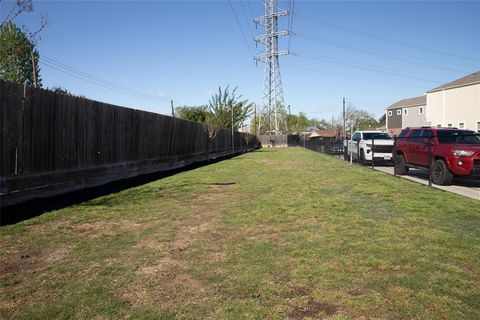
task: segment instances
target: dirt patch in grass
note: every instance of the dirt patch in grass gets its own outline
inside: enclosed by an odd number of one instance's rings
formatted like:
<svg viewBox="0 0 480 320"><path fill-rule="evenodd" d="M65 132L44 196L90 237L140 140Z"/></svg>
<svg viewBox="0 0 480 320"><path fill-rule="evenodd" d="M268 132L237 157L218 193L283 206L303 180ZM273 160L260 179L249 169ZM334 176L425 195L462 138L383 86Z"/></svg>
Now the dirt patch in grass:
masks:
<svg viewBox="0 0 480 320"><path fill-rule="evenodd" d="M142 267L137 270L137 273L146 274L153 274L165 272L173 268L178 268L182 266L182 264L177 260L172 257L168 256L166 256L159 260L156 264Z"/></svg>
<svg viewBox="0 0 480 320"><path fill-rule="evenodd" d="M61 245L53 248L49 247L40 249L25 246L14 250L8 250L6 255L3 255L0 260L0 294L5 291L14 292L18 290L23 290L29 285L28 280L35 274L39 274L46 269L55 264L61 263L70 253L72 249L66 245ZM38 301L52 301L58 294L53 291L47 291L39 286L35 291L28 295L22 303L18 301L4 301L0 298L0 318L5 318L13 313L21 307L29 306Z"/></svg>
<svg viewBox="0 0 480 320"><path fill-rule="evenodd" d="M162 242L152 239L142 239L138 244L133 247L135 248L142 249L146 248L147 249L156 252L167 252L168 250L168 244L164 242Z"/></svg>
<svg viewBox="0 0 480 320"><path fill-rule="evenodd" d="M164 257L157 264L139 269L135 281L129 284L129 287L124 289L120 296L122 300L126 301L130 306L152 305L159 305L174 310L178 310L184 303L189 302L200 303L199 298L205 292L206 288L202 282L186 272L185 267L182 262L171 257Z"/></svg>
<svg viewBox="0 0 480 320"><path fill-rule="evenodd" d="M477 276L477 272L469 265L465 264L463 264L463 269L468 275L473 276Z"/></svg>
<svg viewBox="0 0 480 320"><path fill-rule="evenodd" d="M199 216L192 219L189 219L183 222L182 226L176 235L172 242L171 246L174 251L181 251L185 250L188 246L192 238L196 237L197 234L206 232L211 229L212 229L215 223L215 219L206 217Z"/></svg>
<svg viewBox="0 0 480 320"><path fill-rule="evenodd" d="M235 183L226 182L228 183L214 183L209 185L209 192L205 194L202 194L197 197L195 201L200 204L205 204L220 203L228 201L240 200L242 197L242 195L236 191L237 187Z"/></svg>
<svg viewBox="0 0 480 320"><path fill-rule="evenodd" d="M336 314L338 309L337 305L326 303L320 303L310 298L306 306L294 306L292 310L289 315L292 319L303 319L306 317L311 317L313 318L318 316L320 312L325 314L328 316Z"/></svg>
<svg viewBox="0 0 480 320"><path fill-rule="evenodd" d="M358 289L360 288L357 288L353 289L349 291L348 292L349 295L354 296L361 296L365 295L365 294L364 290Z"/></svg>
<svg viewBox="0 0 480 320"><path fill-rule="evenodd" d="M95 221L89 222L76 225L71 225L69 228L73 233L79 235L83 235L91 239L98 239L104 237L113 236L119 232L131 231L139 229L144 225L128 220L121 220L109 221L97 220Z"/></svg>
<svg viewBox="0 0 480 320"><path fill-rule="evenodd" d="M308 290L303 286L297 286L292 288L284 295L286 298L290 298L301 297L306 296L310 294Z"/></svg>
<svg viewBox="0 0 480 320"><path fill-rule="evenodd" d="M245 230L241 230L247 237L248 241L267 241L276 244L280 246L287 246L288 242L284 238L285 234L291 233L295 232L297 228L286 227L282 228L283 227L265 226L267 227L253 229L249 228Z"/></svg>
<svg viewBox="0 0 480 320"><path fill-rule="evenodd" d="M2 299L0 299L0 319L6 319L11 313L15 308L15 302L9 302L5 301Z"/></svg>
<svg viewBox="0 0 480 320"><path fill-rule="evenodd" d="M52 248L35 249L30 247L22 247L15 250L7 251L7 253L0 261L0 280L13 276L14 276L20 279L32 275L30 274L44 269L55 263L62 261L70 253L71 249L68 245L62 245Z"/></svg>
<svg viewBox="0 0 480 320"><path fill-rule="evenodd" d="M49 222L44 224L40 224L27 227L27 232L31 234L44 235L52 232L61 228L61 232L67 235L71 233L75 235L85 236L93 239L97 239L106 236L111 236L116 234L118 230L122 231L135 230L141 228L143 225L130 220L120 219L113 221L97 220L80 223L76 222L73 216L72 216L67 219L56 220L55 222Z"/></svg>

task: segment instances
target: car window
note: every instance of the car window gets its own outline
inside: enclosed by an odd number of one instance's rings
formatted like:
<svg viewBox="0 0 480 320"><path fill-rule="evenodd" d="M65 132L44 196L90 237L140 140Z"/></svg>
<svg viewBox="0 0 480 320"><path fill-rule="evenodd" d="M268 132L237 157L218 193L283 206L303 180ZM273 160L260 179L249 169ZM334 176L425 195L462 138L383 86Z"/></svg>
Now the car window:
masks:
<svg viewBox="0 0 480 320"><path fill-rule="evenodd" d="M409 131L410 130L402 130L400 134L399 133L398 138L402 138L406 137Z"/></svg>
<svg viewBox="0 0 480 320"><path fill-rule="evenodd" d="M413 130L413 131L410 135L408 140L411 142L421 142L421 131L423 130L415 129L417 130Z"/></svg>
<svg viewBox="0 0 480 320"><path fill-rule="evenodd" d="M438 142L442 144L471 144L480 145L480 135L472 131L464 130L438 130L437 133L438 138Z"/></svg>
<svg viewBox="0 0 480 320"><path fill-rule="evenodd" d="M360 134L361 133L357 132L353 134L352 140L356 140L356 139L360 138Z"/></svg>
<svg viewBox="0 0 480 320"><path fill-rule="evenodd" d="M374 137L377 140L390 140L391 138L391 137L388 133L374 132L366 132L368 133L364 133L363 136L364 140L370 140Z"/></svg>
<svg viewBox="0 0 480 320"><path fill-rule="evenodd" d="M424 138L428 138L432 137L432 133L431 130L422 130L422 132L421 137Z"/></svg>

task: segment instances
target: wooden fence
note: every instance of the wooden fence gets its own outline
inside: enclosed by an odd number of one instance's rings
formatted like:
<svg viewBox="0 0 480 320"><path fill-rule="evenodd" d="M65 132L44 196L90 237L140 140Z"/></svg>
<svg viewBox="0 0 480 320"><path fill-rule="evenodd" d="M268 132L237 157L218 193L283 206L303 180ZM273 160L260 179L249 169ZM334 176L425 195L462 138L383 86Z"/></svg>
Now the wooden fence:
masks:
<svg viewBox="0 0 480 320"><path fill-rule="evenodd" d="M203 124L162 115L103 103L44 90L21 86L0 80L0 152L1 156L0 171L0 195L2 207L14 204L38 197L45 197L104 184L112 181L149 173L176 168L192 163L252 150L258 146L258 140L252 135L236 132L220 128L213 138L209 138L208 128Z"/></svg>
<svg viewBox="0 0 480 320"><path fill-rule="evenodd" d="M291 147L298 146L300 142L299 137L298 135L294 135L292 134L288 135L284 134L286 135L260 135L259 138L260 142L263 147Z"/></svg>

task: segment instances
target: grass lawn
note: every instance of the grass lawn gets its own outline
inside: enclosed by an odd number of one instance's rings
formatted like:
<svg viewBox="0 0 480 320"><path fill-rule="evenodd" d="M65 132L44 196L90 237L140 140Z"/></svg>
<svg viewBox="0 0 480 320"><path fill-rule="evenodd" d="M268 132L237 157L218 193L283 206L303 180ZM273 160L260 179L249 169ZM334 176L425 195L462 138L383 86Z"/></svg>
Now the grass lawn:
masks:
<svg viewBox="0 0 480 320"><path fill-rule="evenodd" d="M480 319L480 202L414 183L300 148L264 149L60 210L14 225L0 228L0 318L29 319L116 319L120 318L139 319L292 319L315 318L351 319Z"/></svg>

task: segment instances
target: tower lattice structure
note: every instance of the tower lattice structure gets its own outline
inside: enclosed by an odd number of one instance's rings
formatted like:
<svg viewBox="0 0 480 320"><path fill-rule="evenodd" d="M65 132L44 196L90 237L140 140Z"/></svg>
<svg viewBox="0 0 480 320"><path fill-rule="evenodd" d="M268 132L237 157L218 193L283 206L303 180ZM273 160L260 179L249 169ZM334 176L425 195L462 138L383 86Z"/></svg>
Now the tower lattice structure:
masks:
<svg viewBox="0 0 480 320"><path fill-rule="evenodd" d="M290 15L290 12L286 10L278 10L278 0L264 0L265 10L265 15L254 19L254 23L264 26L265 33L254 38L257 43L262 43L265 47L265 52L254 57L255 60L265 63L264 82L263 87L262 108L260 111L260 127L265 126L270 132L281 133L281 128L288 130L287 125L279 61L279 57L290 54L288 50L279 50L279 37L288 36L291 31L281 30L278 29L278 24L279 18Z"/></svg>

